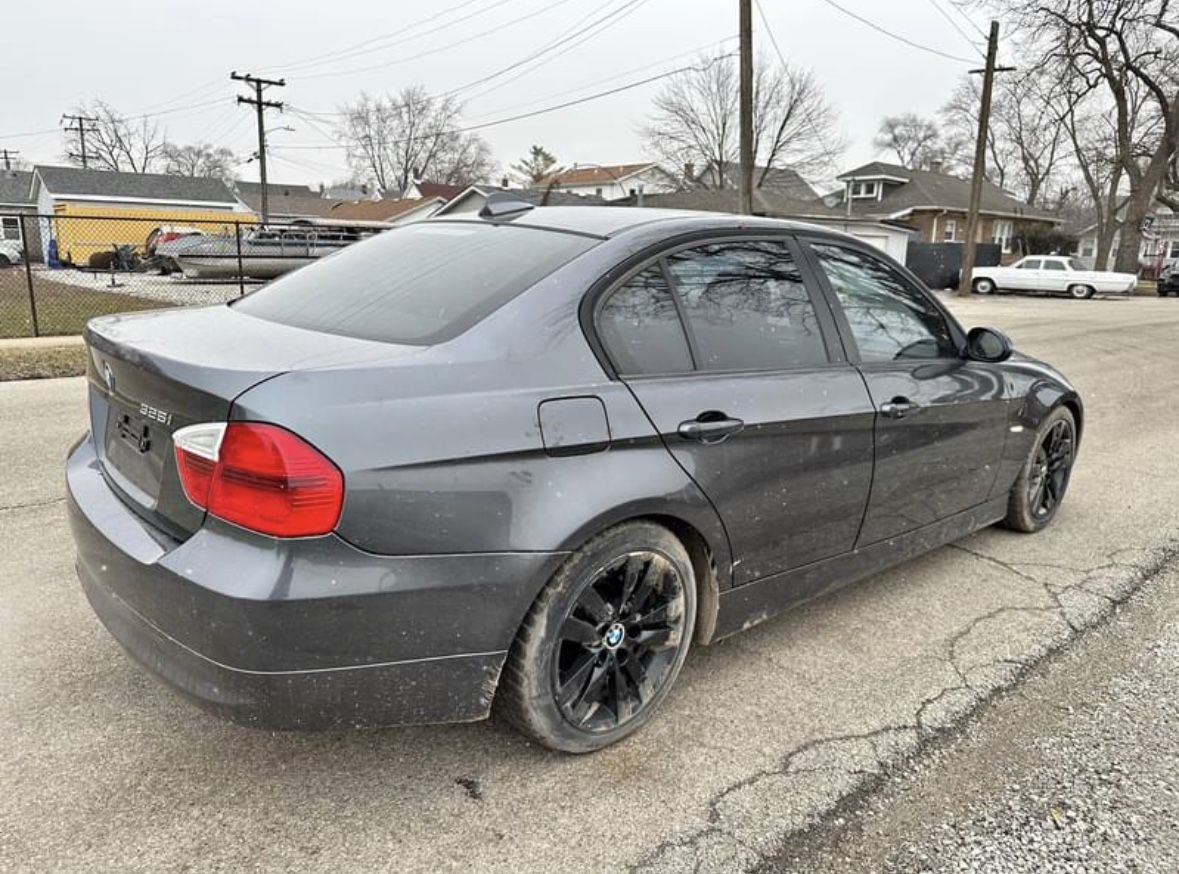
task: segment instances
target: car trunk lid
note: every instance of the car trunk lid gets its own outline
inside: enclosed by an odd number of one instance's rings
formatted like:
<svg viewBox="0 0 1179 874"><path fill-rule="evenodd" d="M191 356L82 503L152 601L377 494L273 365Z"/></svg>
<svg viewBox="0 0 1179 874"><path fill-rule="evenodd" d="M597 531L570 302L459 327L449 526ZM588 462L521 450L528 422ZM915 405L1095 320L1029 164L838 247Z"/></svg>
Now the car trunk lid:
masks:
<svg viewBox="0 0 1179 874"><path fill-rule="evenodd" d="M185 538L201 525L205 513L186 499L178 476L171 436L176 430L195 423L228 421L235 398L246 390L278 374L301 369L369 361L405 348L329 335L260 320L224 306L175 310L95 319L87 327L90 426L100 462L108 480L135 511L174 536Z"/></svg>

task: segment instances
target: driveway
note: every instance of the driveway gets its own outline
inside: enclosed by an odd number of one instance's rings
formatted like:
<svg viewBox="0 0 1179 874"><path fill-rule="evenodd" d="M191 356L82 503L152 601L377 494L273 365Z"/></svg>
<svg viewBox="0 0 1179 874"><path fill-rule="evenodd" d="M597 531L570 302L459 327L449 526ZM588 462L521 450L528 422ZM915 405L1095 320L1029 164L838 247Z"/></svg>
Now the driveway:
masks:
<svg viewBox="0 0 1179 874"><path fill-rule="evenodd" d="M965 323L999 326L1026 352L1049 359L1075 380L1088 405L1086 432L1069 497L1053 527L1037 537L990 529L690 656L676 689L650 727L616 748L580 759L548 753L495 724L320 734L270 733L227 725L182 702L128 660L91 613L75 582L62 498L61 456L85 426L81 380L0 384L0 810L0 871L125 871L737 871L754 867L779 851L790 832L812 823L845 796L1020 676L1026 667L1100 618L1142 582L1167 568L1179 538L1179 467L1174 458L1179 427L1179 300L1141 299L1081 302L1000 297L951 303Z"/></svg>

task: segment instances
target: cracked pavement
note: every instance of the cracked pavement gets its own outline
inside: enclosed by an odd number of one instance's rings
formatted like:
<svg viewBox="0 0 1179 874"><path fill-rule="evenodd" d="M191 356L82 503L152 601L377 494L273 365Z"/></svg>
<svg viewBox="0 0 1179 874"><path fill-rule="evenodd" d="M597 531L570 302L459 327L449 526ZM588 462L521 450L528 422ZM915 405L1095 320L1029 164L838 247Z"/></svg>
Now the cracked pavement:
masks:
<svg viewBox="0 0 1179 874"><path fill-rule="evenodd" d="M565 757L538 749L496 723L347 733L268 733L227 725L181 701L131 663L93 617L74 580L62 496L61 456L84 427L84 390L79 379L0 385L0 597L0 733L0 871L56 871L576 871L599 866L655 872L752 870L790 845L792 835L821 821L843 798L865 791L1000 690L1020 682L1038 661L1101 620L1143 583L1179 560L1179 467L1176 462L1179 302L1151 298L1082 302L998 297L951 303L966 325L993 324L1011 335L1019 348L1062 367L1085 396L1088 418L1076 474L1056 525L1034 537L991 528L694 654L659 716L638 737L591 757Z"/></svg>

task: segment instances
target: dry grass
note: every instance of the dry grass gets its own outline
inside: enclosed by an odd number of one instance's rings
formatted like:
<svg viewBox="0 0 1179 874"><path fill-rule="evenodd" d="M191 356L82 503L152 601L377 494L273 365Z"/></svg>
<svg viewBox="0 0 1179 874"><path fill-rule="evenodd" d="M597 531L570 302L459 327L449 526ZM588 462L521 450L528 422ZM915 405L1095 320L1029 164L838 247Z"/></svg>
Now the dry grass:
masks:
<svg viewBox="0 0 1179 874"><path fill-rule="evenodd" d="M159 308L170 305L163 302L122 294L97 291L57 282L36 275L34 282L39 334L43 336L79 334L88 320L99 315ZM0 338L29 337L33 335L26 280L23 269L11 268L0 272Z"/></svg>
<svg viewBox="0 0 1179 874"><path fill-rule="evenodd" d="M70 345L50 347L0 348L0 382L13 380L47 378L83 375L86 369L86 347L82 345Z"/></svg>

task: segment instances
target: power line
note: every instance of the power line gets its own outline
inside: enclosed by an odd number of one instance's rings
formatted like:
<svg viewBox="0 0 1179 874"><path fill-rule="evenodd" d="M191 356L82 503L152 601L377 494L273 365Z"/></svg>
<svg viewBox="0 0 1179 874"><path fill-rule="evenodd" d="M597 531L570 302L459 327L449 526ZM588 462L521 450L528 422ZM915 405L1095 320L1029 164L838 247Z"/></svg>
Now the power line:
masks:
<svg viewBox="0 0 1179 874"><path fill-rule="evenodd" d="M708 50L717 48L737 38L737 34L732 34L724 39L671 55L625 71L572 88L546 94L536 98L504 106L474 118L482 118L530 106L610 82L657 67L672 61L677 61L692 54L697 56ZM476 99L486 92L482 92L469 99Z"/></svg>
<svg viewBox="0 0 1179 874"><path fill-rule="evenodd" d="M929 0L930 3L961 36L972 48L985 58L985 53L956 21L940 4L937 0Z"/></svg>
<svg viewBox="0 0 1179 874"><path fill-rule="evenodd" d="M841 5L835 0L822 0L826 3L846 15L882 34L909 46L947 59L969 64L975 63L975 61L945 52L922 44L890 31L870 20Z"/></svg>
<svg viewBox="0 0 1179 874"><path fill-rule="evenodd" d="M481 123L431 132L429 136L471 132L534 117L585 103L636 88L687 71L704 69L708 66L735 56L732 52L711 60L704 66L690 65L681 67L653 76L610 89L537 110ZM336 148L348 148L344 143L332 146L294 145L284 146L284 149L325 150ZM406 139L387 141L386 145L393 146L405 143Z"/></svg>
<svg viewBox="0 0 1179 874"><path fill-rule="evenodd" d="M497 78L532 61L551 53L562 46L582 36L586 39L596 34L588 33L600 25L607 24L597 33L614 26L648 0L627 0L622 5L582 27L581 23L601 9L592 10L590 14L581 18L573 27L568 29L546 46L507 66L443 93L439 97L446 97L462 92ZM514 77L494 87L500 87L519 77ZM543 61L552 60L551 56ZM493 88L482 93L489 93Z"/></svg>
<svg viewBox="0 0 1179 874"><path fill-rule="evenodd" d="M837 174L838 167L834 159L834 151L819 132L812 118L809 113L803 116L812 133L824 150L825 154L824 158L830 170ZM784 68L788 65L760 1L755 0L759 16L765 28L766 33L779 60Z"/></svg>
<svg viewBox="0 0 1179 874"><path fill-rule="evenodd" d="M406 35L407 32L451 13L462 9L480 0L467 0L461 3L402 27L397 30L384 33L344 48L294 61L262 68L268 70L280 68L290 71L328 64L379 51L412 41L474 18L496 8L509 0L500 0L487 7L419 34ZM363 48L396 36L401 37L386 44L369 48Z"/></svg>
<svg viewBox="0 0 1179 874"><path fill-rule="evenodd" d="M325 72L301 77L303 79L329 78L350 75L363 72L369 72L416 60L446 51L482 39L527 20L534 18L571 0L558 0L542 8L502 23L475 34L448 44L411 55L367 66L338 71Z"/></svg>
<svg viewBox="0 0 1179 874"><path fill-rule="evenodd" d="M970 16L963 8L962 4L956 0L947 0L950 4L969 25L984 39L989 39L988 33L981 28Z"/></svg>

